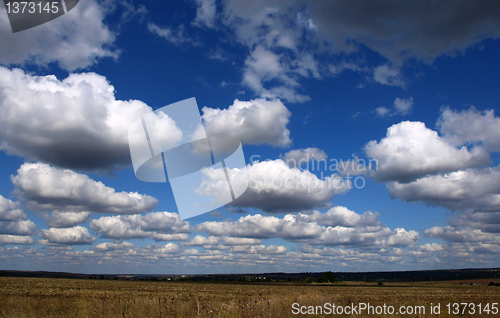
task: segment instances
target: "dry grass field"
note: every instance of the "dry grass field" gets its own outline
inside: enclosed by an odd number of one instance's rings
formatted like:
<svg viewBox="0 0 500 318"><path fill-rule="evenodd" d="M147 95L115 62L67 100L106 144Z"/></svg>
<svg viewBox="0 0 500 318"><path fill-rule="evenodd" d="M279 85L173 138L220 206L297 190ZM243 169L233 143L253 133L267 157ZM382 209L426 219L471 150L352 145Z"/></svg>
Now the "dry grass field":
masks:
<svg viewBox="0 0 500 318"><path fill-rule="evenodd" d="M31 278L18 278L0 277L0 317L160 317L293 317L302 316L292 314L292 304L297 303L306 306L321 306L325 303L347 306L364 302L374 306L386 304L393 307L406 306L425 305L425 314L407 316L412 317L487 317L487 314L447 315L445 304L453 302L482 304L500 302L500 287L477 286L436 283L386 283L382 286L372 283L361 283L348 282L322 285L316 284L307 285L259 283L249 284L241 283L164 282L134 281ZM441 303L441 314L431 314L428 307L432 304ZM351 316L364 317L373 316L365 313ZM318 317L344 316L323 314ZM398 315L383 315L379 317L394 317Z"/></svg>

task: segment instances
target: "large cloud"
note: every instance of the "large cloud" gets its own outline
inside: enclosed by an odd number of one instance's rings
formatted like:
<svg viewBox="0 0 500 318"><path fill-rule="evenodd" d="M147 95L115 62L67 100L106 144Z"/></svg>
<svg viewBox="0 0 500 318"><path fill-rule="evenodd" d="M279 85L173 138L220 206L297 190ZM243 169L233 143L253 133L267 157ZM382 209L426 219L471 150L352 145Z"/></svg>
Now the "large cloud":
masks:
<svg viewBox="0 0 500 318"><path fill-rule="evenodd" d="M489 155L483 148L478 146L469 151L466 146L458 147L451 144L436 132L426 127L424 123L405 121L388 128L386 137L379 142L372 140L365 147L365 151L368 156L378 161L378 171L373 171L373 176L376 180L383 181L395 180L401 182L409 182L418 178L443 172L457 171L465 168L489 165L491 161Z"/></svg>
<svg viewBox="0 0 500 318"><path fill-rule="evenodd" d="M0 195L0 245L9 244L32 244L33 240L31 236L35 234L36 225L32 221L28 220L25 213L20 208L20 203L7 199Z"/></svg>
<svg viewBox="0 0 500 318"><path fill-rule="evenodd" d="M446 174L442 174L421 178L413 182L405 184L395 182L391 182L387 184L391 196L407 201L422 201L428 204L444 206L449 209L456 210L470 210L478 212L486 211L495 212L500 212L500 167L476 169L469 169Z"/></svg>
<svg viewBox="0 0 500 318"><path fill-rule="evenodd" d="M30 245L28 244L33 244L34 242L33 238L30 236L8 235L0 235L0 245L13 244L17 245L20 244L25 244Z"/></svg>
<svg viewBox="0 0 500 318"><path fill-rule="evenodd" d="M311 214L285 215L282 219L273 216L249 215L242 217L236 221L212 222L206 222L195 226L196 230L208 233L213 236L211 240L207 238L198 237L199 245L210 244L218 244L216 237L229 235L235 237L265 239L272 238L279 238L291 241L298 241L304 244L313 245L336 246L376 247L399 246L414 246L421 236L414 230L408 231L402 228L392 230L379 222L377 213L367 212L361 215L341 206L330 209L326 214L315 211Z"/></svg>
<svg viewBox="0 0 500 318"><path fill-rule="evenodd" d="M107 238L119 239L142 238L151 238L159 241L180 240L185 240L189 238L187 234L192 230L188 222L181 220L178 214L166 212L155 212L142 215L135 215L103 217L91 221L90 228L95 232Z"/></svg>
<svg viewBox="0 0 500 318"><path fill-rule="evenodd" d="M83 244L89 244L96 240L96 238L90 235L87 228L80 226L69 228L56 228L44 229L38 234L48 243L76 245Z"/></svg>
<svg viewBox="0 0 500 318"><path fill-rule="evenodd" d="M495 116L494 110L485 110L481 112L473 107L467 110L463 110L459 112L448 108L444 108L438 121L437 126L446 139L457 145L461 145L466 143L475 144L477 143L483 145L486 150L491 151L500 151L500 118Z"/></svg>
<svg viewBox="0 0 500 318"><path fill-rule="evenodd" d="M73 227L79 224L88 222L91 218L91 212L62 212L54 211L45 215L45 221L49 227L58 228Z"/></svg>
<svg viewBox="0 0 500 318"><path fill-rule="evenodd" d="M131 164L128 142L128 127L136 120L152 110L149 106L137 100L125 101L115 100L114 87L109 84L105 77L92 73L73 74L61 81L52 75L40 77L30 75L19 69L10 70L0 66L0 148L9 154L19 155L31 160L35 160L53 164L62 167L89 171L96 170L111 170L119 166L126 166Z"/></svg>
<svg viewBox="0 0 500 318"><path fill-rule="evenodd" d="M258 145L266 143L275 146L289 146L292 141L290 138L290 132L287 127L291 113L280 100L255 99L250 101L241 101L236 99L233 104L226 109L214 109L206 107L202 109L203 113L202 117L208 134L227 134L237 136L244 144L253 144Z"/></svg>
<svg viewBox="0 0 500 318"><path fill-rule="evenodd" d="M293 102L307 101L308 97L300 94L298 81L302 77L320 77L336 75L341 68L328 58L326 63L318 62L325 56L331 54L345 62L357 64L351 70L367 72L366 66L350 54L368 48L388 59L372 69L374 81L385 85L404 86L405 82L401 75L400 68L409 58L431 63L438 57L446 54L453 55L486 39L500 37L500 23L497 18L500 12L500 4L486 0L473 2L462 0L444 4L434 0L411 2L397 2L385 0L374 3L368 0L356 1L258 0L228 0L223 3L222 22L235 31L236 39L248 47L249 53L245 64L243 83L262 96L276 96Z"/></svg>
<svg viewBox="0 0 500 318"><path fill-rule="evenodd" d="M67 169L58 169L42 163L25 163L17 170L17 175L11 177L13 183L16 187L15 194L31 208L39 210L82 212L86 211L107 213L130 214L147 212L153 210L158 202L155 198L135 192L117 192L112 188L107 187L101 182L96 182L86 175L77 173Z"/></svg>
<svg viewBox="0 0 500 318"><path fill-rule="evenodd" d="M112 49L115 38L115 34L107 28L104 22L106 11L97 1L91 0L82 1L68 13L54 20L36 27L13 34L4 6L0 6L0 52L0 63L6 65L32 63L44 66L52 62L57 62L59 66L67 70L74 70L80 68L84 68L93 64L99 59L105 57L118 57L119 51Z"/></svg>
<svg viewBox="0 0 500 318"><path fill-rule="evenodd" d="M26 215L24 213L20 208L19 210L20 204L21 203L17 202L13 202L12 200L7 199L0 195L0 221L15 221L19 219L26 219Z"/></svg>
<svg viewBox="0 0 500 318"><path fill-rule="evenodd" d="M249 215L242 217L237 222L231 222L227 221L221 222L206 222L196 226L196 230L210 233L208 234L219 236L228 236L252 238L259 238L257 239L277 237L293 240L316 237L322 233L324 229L316 223L298 222L295 217L291 215L287 215L282 219L272 216L264 216L257 214L255 215Z"/></svg>
<svg viewBox="0 0 500 318"><path fill-rule="evenodd" d="M33 235L36 228L36 226L32 221L28 220L17 220L15 221L0 221L0 234L19 235Z"/></svg>
<svg viewBox="0 0 500 318"><path fill-rule="evenodd" d="M333 175L322 180L307 170L302 171L297 168L291 168L283 161L279 159L272 161L255 162L247 166L248 180L248 188L244 194L231 203L231 205L241 207L252 207L261 209L267 212L294 211L329 207L329 202L335 194L342 194L347 192L351 187L351 182L348 180L344 180L337 175Z"/></svg>

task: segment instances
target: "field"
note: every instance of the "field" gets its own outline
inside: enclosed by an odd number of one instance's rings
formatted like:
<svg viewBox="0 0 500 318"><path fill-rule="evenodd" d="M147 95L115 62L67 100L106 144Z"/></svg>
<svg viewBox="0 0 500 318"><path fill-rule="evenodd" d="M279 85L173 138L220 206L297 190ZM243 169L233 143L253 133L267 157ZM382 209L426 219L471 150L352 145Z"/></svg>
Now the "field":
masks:
<svg viewBox="0 0 500 318"><path fill-rule="evenodd" d="M381 286L376 283L348 282L332 284L238 283L168 282L67 279L0 277L0 317L198 317L298 317L292 313L292 305L296 303L306 307L302 308L303 312L314 309L306 306L322 306L326 303L345 306L355 306L359 303L368 303L372 306L394 306L397 313L400 306L425 306L425 314L406 316L413 317L464 317L490 316L484 313L477 315L478 304L486 305L500 302L500 287L479 286L438 283L385 283ZM462 316L462 307L459 315L447 314L446 303L474 303L476 313L472 315L466 312L472 308L467 308ZM430 304L441 303L440 314L430 314ZM366 311L361 314L350 315L350 317L369 317ZM382 314L378 317L393 317L397 315ZM319 316L345 316L324 314Z"/></svg>

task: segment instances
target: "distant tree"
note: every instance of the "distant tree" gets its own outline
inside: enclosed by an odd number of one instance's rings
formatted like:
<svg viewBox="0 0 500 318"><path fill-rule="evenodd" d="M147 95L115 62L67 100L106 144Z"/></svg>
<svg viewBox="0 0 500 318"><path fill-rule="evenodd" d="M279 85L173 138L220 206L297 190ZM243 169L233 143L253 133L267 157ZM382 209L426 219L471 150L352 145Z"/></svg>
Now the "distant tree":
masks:
<svg viewBox="0 0 500 318"><path fill-rule="evenodd" d="M334 272L328 271L324 273L324 277L326 278L327 282L334 282L336 281Z"/></svg>
<svg viewBox="0 0 500 318"><path fill-rule="evenodd" d="M311 277L307 277L305 281L307 282L305 283L309 283L309 284L313 282L313 279Z"/></svg>

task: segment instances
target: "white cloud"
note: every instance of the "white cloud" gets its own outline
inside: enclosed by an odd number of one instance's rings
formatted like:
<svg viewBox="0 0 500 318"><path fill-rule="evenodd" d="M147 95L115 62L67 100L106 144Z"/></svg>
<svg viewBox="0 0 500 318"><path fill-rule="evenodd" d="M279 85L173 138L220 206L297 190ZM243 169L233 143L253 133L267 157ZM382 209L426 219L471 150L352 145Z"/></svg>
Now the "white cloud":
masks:
<svg viewBox="0 0 500 318"><path fill-rule="evenodd" d="M296 220L295 216L287 215L282 219L272 216L264 216L258 214L254 215L249 215L242 217L237 221L233 222L226 221L220 222L205 222L196 226L196 230L206 232L212 235L219 236L230 236L261 239L266 238L278 237L291 240L302 239L316 237L323 232L323 228L315 223L300 222Z"/></svg>
<svg viewBox="0 0 500 318"><path fill-rule="evenodd" d="M33 237L29 236L7 235L0 235L0 245L13 244L17 245L20 244L24 244L29 245L34 243Z"/></svg>
<svg viewBox="0 0 500 318"><path fill-rule="evenodd" d="M90 235L86 227L79 226L69 228L56 228L44 229L39 233L40 237L47 240L48 243L57 244L67 244L71 245L75 244L89 244L93 242L96 238Z"/></svg>
<svg viewBox="0 0 500 318"><path fill-rule="evenodd" d="M351 245L362 246L364 245L369 246L375 245L376 246L383 246L385 241L393 232L387 227L380 225L376 226L358 227L348 227L338 226L326 228L319 238L310 244L315 244L327 246L347 246Z"/></svg>
<svg viewBox="0 0 500 318"><path fill-rule="evenodd" d="M82 212L86 211L108 213L129 214L145 212L153 210L158 202L155 198L135 192L116 192L113 188L107 187L101 182L96 182L86 175L77 173L67 169L58 169L42 163L25 163L17 170L17 175L10 178L16 187L15 192L16 196L25 202L30 208L40 210Z"/></svg>
<svg viewBox="0 0 500 318"><path fill-rule="evenodd" d="M286 162L290 167L300 167L300 163L308 163L309 161L316 160L318 161L325 160L328 158L327 154L322 150L318 148L313 148L309 148L292 150L286 153L281 159Z"/></svg>
<svg viewBox="0 0 500 318"><path fill-rule="evenodd" d="M184 233L189 233L191 230L189 223L181 220L178 214L166 212L156 212L143 215L127 215L102 217L91 221L90 228L95 232L103 237L117 239L144 238L152 238L156 240L184 240L188 239L188 235L177 235Z"/></svg>
<svg viewBox="0 0 500 318"><path fill-rule="evenodd" d="M411 113L413 105L413 98L411 97L407 99L401 98L396 98L393 104L393 110L388 108L384 106L376 108L374 112L377 116L378 117L391 117L397 115L407 115Z"/></svg>
<svg viewBox="0 0 500 318"><path fill-rule="evenodd" d="M244 144L253 144L258 145L266 143L275 146L289 146L292 141L290 138L290 132L287 127L291 113L280 100L255 99L250 101L240 101L236 99L233 104L226 109L216 109L205 107L202 108L203 113L202 117L208 134L227 134L237 136Z"/></svg>
<svg viewBox="0 0 500 318"><path fill-rule="evenodd" d="M259 239L251 238L235 237L231 237L223 236L222 239L223 244L228 245L259 245L263 242Z"/></svg>
<svg viewBox="0 0 500 318"><path fill-rule="evenodd" d="M295 88L299 86L297 79L297 73L308 78L310 73L316 77L320 77L314 59L310 54L299 58L296 65L292 65L285 60L279 55L259 45L252 52L245 62L245 68L242 82L256 93L263 97L270 98L281 98L290 102L304 102L310 100L308 96L297 93ZM283 84L266 89L264 83L276 80Z"/></svg>
<svg viewBox="0 0 500 318"><path fill-rule="evenodd" d="M371 226L379 225L378 217L379 217L378 213L367 211L362 214L359 214L342 206L331 207L327 212L323 213L316 211L310 214L299 214L298 218L302 219L308 222L317 222L323 225L332 227L339 226L348 227Z"/></svg>
<svg viewBox="0 0 500 318"><path fill-rule="evenodd" d="M405 87L405 83L401 76L399 69L393 68L388 65L382 65L375 67L373 77L376 82L384 85L395 86Z"/></svg>
<svg viewBox="0 0 500 318"><path fill-rule="evenodd" d="M196 16L192 24L199 27L204 26L209 28L213 28L214 26L216 15L216 0L195 0L196 4Z"/></svg>
<svg viewBox="0 0 500 318"><path fill-rule="evenodd" d="M318 208L324 208L330 206L329 202L335 194L342 194L347 192L352 187L350 180L344 180L337 175L332 175L321 180L317 176L306 170L302 171L296 168L291 168L283 161L279 159L273 161L255 162L247 166L248 182L248 187L245 193L231 203L231 205L241 207L255 207L267 212L292 211L297 211Z"/></svg>
<svg viewBox="0 0 500 318"><path fill-rule="evenodd" d="M420 239L420 235L416 231L412 230L408 231L403 228L396 228L394 231L395 233L389 237L387 241L387 245L396 246L405 246L412 245L416 244L419 239Z"/></svg>
<svg viewBox="0 0 500 318"><path fill-rule="evenodd" d="M496 234L482 232L480 229L462 228L456 228L449 226L444 227L436 226L429 229L425 230L425 235L429 237L436 238L440 238L446 241L451 242L474 242L489 243L500 244L500 235Z"/></svg>
<svg viewBox="0 0 500 318"><path fill-rule="evenodd" d="M36 226L32 221L28 220L17 220L15 221L0 221L0 234L21 235L33 235L36 228Z"/></svg>
<svg viewBox="0 0 500 318"><path fill-rule="evenodd" d="M457 148L438 135L436 131L426 128L424 123L405 121L388 128L386 137L379 142L372 140L363 148L368 156L378 161L378 171L373 171L373 177L380 181L396 180L400 182L409 182L423 176L435 174L442 172L455 171L471 167L484 166L492 163L488 154L482 147L475 147L469 151L465 146Z"/></svg>
<svg viewBox="0 0 500 318"><path fill-rule="evenodd" d="M0 149L9 154L22 156L29 160L40 161L63 167L88 171L109 170L130 165L131 163L128 141L128 128L135 121L152 110L149 106L138 100L123 101L115 99L113 86L108 83L105 77L92 73L72 74L60 82L54 75L42 76L32 76L19 69L10 70L0 66Z"/></svg>
<svg viewBox="0 0 500 318"><path fill-rule="evenodd" d="M375 109L375 112L378 117L383 117L390 116L391 114L391 110L388 108L384 106L382 106Z"/></svg>
<svg viewBox="0 0 500 318"><path fill-rule="evenodd" d="M443 245L435 243L428 243L424 245L422 245L421 244L420 249L427 252L439 252L444 250L444 249Z"/></svg>
<svg viewBox="0 0 500 318"><path fill-rule="evenodd" d="M0 39L0 63L5 65L34 64L45 66L52 62L57 62L59 66L69 71L89 66L95 64L97 60L106 57L118 58L119 51L113 49L115 35L104 23L106 11L97 1L82 1L69 12L63 16L42 25L16 33L12 33L8 18L4 6L0 6L0 28L2 35Z"/></svg>
<svg viewBox="0 0 500 318"><path fill-rule="evenodd" d="M88 222L91 218L91 212L60 212L54 211L49 214L49 213L45 216L45 220L48 226L52 228L58 228L73 227L79 224Z"/></svg>
<svg viewBox="0 0 500 318"><path fill-rule="evenodd" d="M496 212L500 211L500 167L476 169L469 169L450 173L424 177L410 183L404 184L396 182L392 182L387 184L391 196L407 201L422 201L428 204L435 205L440 205L453 210L465 210L469 209L478 212L490 211L491 212Z"/></svg>
<svg viewBox="0 0 500 318"><path fill-rule="evenodd" d="M182 244L184 244L188 246L196 246L211 245L215 245L219 243L219 238L215 237L216 236L205 237L200 235L196 235L195 237L188 242Z"/></svg>
<svg viewBox="0 0 500 318"><path fill-rule="evenodd" d="M20 206L19 202L14 202L8 199L7 199L0 195L0 221L15 221L21 219L26 219L26 215L25 214L19 207Z"/></svg>
<svg viewBox="0 0 500 318"><path fill-rule="evenodd" d="M166 40L172 44L177 45L175 46L193 45L195 46L200 44L198 42L192 39L186 34L184 25L179 25L176 29L168 27L161 27L153 23L148 23L148 30Z"/></svg>
<svg viewBox="0 0 500 318"><path fill-rule="evenodd" d="M413 98L411 97L407 99L401 98L396 98L393 105L395 109L396 113L400 114L401 115L406 115L411 113L413 105Z"/></svg>
<svg viewBox="0 0 500 318"><path fill-rule="evenodd" d="M482 113L473 107L467 110L458 111L447 108L442 108L442 113L436 125L446 139L454 144L459 145L467 143L475 144L476 143L482 144L487 151L500 151L500 118L495 116L494 110L484 110Z"/></svg>

